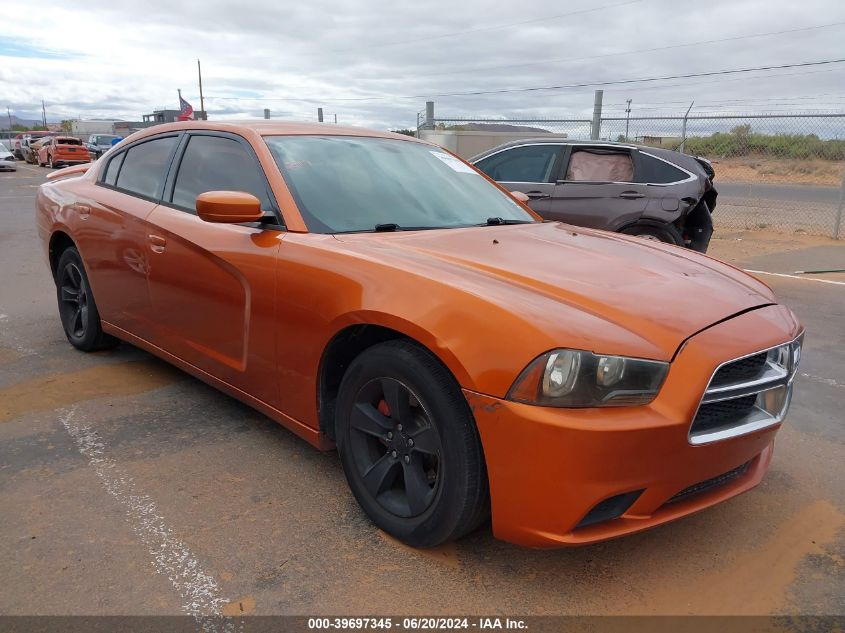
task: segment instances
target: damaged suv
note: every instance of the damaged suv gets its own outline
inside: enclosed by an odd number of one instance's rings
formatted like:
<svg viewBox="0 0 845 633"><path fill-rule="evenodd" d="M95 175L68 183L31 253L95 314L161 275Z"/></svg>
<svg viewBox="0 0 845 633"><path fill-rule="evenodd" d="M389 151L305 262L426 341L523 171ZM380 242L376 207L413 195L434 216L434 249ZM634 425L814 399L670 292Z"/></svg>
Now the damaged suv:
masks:
<svg viewBox="0 0 845 633"><path fill-rule="evenodd" d="M541 138L510 142L487 151L470 160L476 167L510 191L526 194L530 207L546 219L633 235L706 252L713 231L711 216L716 204L717 193L712 184L715 174L708 160L664 149L609 142Z"/></svg>

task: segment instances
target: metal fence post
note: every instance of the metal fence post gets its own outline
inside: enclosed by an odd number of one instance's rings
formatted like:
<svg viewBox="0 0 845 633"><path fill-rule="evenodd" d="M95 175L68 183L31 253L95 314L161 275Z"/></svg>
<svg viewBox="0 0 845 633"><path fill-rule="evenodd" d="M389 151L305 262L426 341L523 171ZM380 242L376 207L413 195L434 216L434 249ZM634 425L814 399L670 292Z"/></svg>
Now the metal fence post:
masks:
<svg viewBox="0 0 845 633"><path fill-rule="evenodd" d="M840 188L840 194L838 206L834 224L833 234L833 238L838 240L839 239L842 220L843 212L843 207L845 207L845 173L843 173L843 179Z"/></svg>
<svg viewBox="0 0 845 633"><path fill-rule="evenodd" d="M690 111L694 104L694 100L690 105L684 116L682 124L681 138L681 142L678 150L681 154L685 154L685 147L686 137L687 123Z"/></svg>
<svg viewBox="0 0 845 633"><path fill-rule="evenodd" d="M596 140L600 138L601 119L602 108L603 90L596 90L594 98L594 107L592 120L590 137L592 140Z"/></svg>

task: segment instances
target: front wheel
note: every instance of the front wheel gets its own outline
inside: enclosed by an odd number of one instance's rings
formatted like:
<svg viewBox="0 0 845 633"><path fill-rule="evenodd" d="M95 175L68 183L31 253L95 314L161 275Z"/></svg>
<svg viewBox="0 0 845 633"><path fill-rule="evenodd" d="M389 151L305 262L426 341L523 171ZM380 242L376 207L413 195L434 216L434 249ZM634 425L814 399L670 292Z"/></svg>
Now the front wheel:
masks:
<svg viewBox="0 0 845 633"><path fill-rule="evenodd" d="M391 341L368 348L352 362L341 383L336 412L336 432L338 449L346 478L356 499L373 522L387 533L414 547L431 547L460 537L477 527L489 511L487 479L483 453L477 429L465 398L451 374L430 352L408 341Z"/></svg>
<svg viewBox="0 0 845 633"><path fill-rule="evenodd" d="M56 273L57 295L60 318L68 341L76 348L86 352L111 348L120 343L117 339L103 332L99 314L81 258L76 248L70 247L63 252L59 260Z"/></svg>
<svg viewBox="0 0 845 633"><path fill-rule="evenodd" d="M55 168L54 167L53 155L49 155L48 158L48 164L47 166L51 169Z"/></svg>

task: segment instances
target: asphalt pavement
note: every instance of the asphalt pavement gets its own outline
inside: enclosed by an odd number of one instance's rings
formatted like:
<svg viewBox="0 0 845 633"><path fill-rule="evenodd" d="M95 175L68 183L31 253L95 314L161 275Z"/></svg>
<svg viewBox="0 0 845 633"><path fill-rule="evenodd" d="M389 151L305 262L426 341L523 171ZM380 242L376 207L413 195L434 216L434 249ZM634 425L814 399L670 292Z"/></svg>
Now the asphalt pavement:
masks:
<svg viewBox="0 0 845 633"><path fill-rule="evenodd" d="M845 614L845 481L843 473L845 374L845 284L761 275L807 326L806 346L790 417L779 434L772 468L759 488L719 506L644 533L589 547L548 551L522 549L494 540L487 526L456 543L428 551L410 550L373 527L351 498L335 453L319 452L258 413L143 352L125 344L110 352L85 355L66 342L57 316L55 292L34 227L33 201L47 170L21 164L18 174L0 173L0 559L0 613L5 614L468 614ZM789 273L802 262L801 249L732 261L750 269ZM845 245L831 240L811 256L814 266L841 260Z"/></svg>

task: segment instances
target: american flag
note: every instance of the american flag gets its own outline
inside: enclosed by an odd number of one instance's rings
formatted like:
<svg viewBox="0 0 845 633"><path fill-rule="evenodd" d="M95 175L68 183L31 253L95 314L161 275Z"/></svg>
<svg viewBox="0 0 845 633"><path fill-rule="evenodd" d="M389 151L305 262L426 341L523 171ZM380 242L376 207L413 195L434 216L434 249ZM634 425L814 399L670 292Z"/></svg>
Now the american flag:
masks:
<svg viewBox="0 0 845 633"><path fill-rule="evenodd" d="M194 112L192 107L187 101L183 99L180 92L179 96L180 106L180 114L178 117L178 121L185 121L193 119Z"/></svg>

